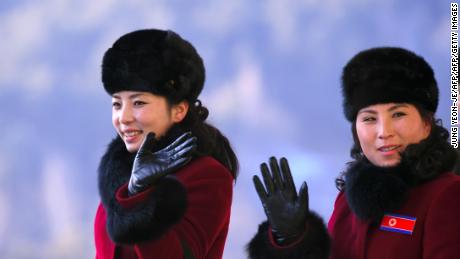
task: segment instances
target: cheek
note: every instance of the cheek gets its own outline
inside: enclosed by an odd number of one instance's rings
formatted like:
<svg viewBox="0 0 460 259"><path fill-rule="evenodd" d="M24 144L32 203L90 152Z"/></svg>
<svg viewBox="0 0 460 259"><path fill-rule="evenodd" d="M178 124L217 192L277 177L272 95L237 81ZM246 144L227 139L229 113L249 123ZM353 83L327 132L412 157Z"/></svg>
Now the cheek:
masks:
<svg viewBox="0 0 460 259"><path fill-rule="evenodd" d="M422 125L418 128L415 129L417 130L410 130L406 132L406 139L407 139L409 143L418 143L428 137L428 136L430 132L430 128L424 125ZM407 126L406 130L411 128Z"/></svg>
<svg viewBox="0 0 460 259"><path fill-rule="evenodd" d="M364 148L367 144L369 140L370 136L369 137L369 132L367 128L361 125L357 125L356 130L358 139L360 143L361 148L364 149Z"/></svg>
<svg viewBox="0 0 460 259"><path fill-rule="evenodd" d="M149 113L147 112L142 114L138 114L137 121L139 126L144 127L142 128L146 131L153 131L159 138L159 136L163 136L169 128L169 126L170 126L168 117L166 116L162 113L154 112L156 113Z"/></svg>
<svg viewBox="0 0 460 259"><path fill-rule="evenodd" d="M136 122L144 127L156 127L161 124L163 120L161 116L155 111L144 110L140 110L135 114L136 120Z"/></svg>

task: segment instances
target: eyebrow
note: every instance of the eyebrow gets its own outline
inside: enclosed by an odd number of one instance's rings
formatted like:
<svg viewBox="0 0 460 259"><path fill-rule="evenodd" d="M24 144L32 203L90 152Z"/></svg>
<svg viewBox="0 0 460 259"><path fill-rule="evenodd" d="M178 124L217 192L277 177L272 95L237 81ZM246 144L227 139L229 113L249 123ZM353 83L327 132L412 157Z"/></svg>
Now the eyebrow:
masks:
<svg viewBox="0 0 460 259"><path fill-rule="evenodd" d="M386 110L390 112L395 110L396 109L403 107L408 107L408 105L406 104L397 104L392 106ZM376 114L378 113L374 110L370 109L365 109L367 110L363 110L359 112L358 113L358 114L363 113L367 113Z"/></svg>
<svg viewBox="0 0 460 259"><path fill-rule="evenodd" d="M142 93L137 93L133 94L128 97L129 99L133 99L140 96L145 95ZM112 97L117 99L121 99L121 97L119 95L115 94L113 95L112 96Z"/></svg>

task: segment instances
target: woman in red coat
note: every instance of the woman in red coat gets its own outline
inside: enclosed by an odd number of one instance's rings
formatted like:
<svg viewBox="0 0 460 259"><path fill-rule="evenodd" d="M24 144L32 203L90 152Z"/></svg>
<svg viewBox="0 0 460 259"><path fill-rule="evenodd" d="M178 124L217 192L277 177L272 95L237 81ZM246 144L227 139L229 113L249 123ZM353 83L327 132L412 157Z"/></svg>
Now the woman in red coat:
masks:
<svg viewBox="0 0 460 259"><path fill-rule="evenodd" d="M460 207L458 201L460 194L460 176L451 173L457 156L455 151L448 142L449 134L434 117L438 103L438 89L432 69L423 58L405 49L389 47L368 49L359 53L348 62L343 71L342 80L343 105L346 118L352 123L352 131L355 143L351 153L353 160L336 181L339 192L327 229L320 217L309 209L307 185L305 181L297 194L287 160L282 158L279 165L275 158L270 158L270 166L261 164L264 185L256 175L254 182L268 219L259 226L258 232L248 245L248 251L251 259L348 258L383 258L394 259L423 258L427 259L460 258Z"/></svg>
<svg viewBox="0 0 460 259"><path fill-rule="evenodd" d="M131 32L119 38L105 53L102 64L102 81L105 89L112 98L112 123L117 133L100 162L98 183L101 200L95 219L95 233L96 259L129 258L174 258L217 259L222 257L229 224L233 182L237 176L238 166L237 159L227 139L215 128L205 122L209 112L197 99L204 85L205 73L203 61L192 45L174 32L151 29Z"/></svg>

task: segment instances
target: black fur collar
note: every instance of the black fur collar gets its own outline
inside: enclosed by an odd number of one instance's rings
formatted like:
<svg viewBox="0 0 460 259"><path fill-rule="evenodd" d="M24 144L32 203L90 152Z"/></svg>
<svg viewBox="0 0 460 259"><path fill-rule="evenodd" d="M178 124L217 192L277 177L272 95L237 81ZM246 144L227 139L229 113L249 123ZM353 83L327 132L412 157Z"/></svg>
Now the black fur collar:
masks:
<svg viewBox="0 0 460 259"><path fill-rule="evenodd" d="M118 136L116 136L109 145L107 151L101 160L99 168L99 190L103 203L108 204L110 200L114 197L116 191L120 186L129 181L132 167L136 153L132 153L128 152L122 139ZM185 132L179 125L174 125L164 136L157 140L157 141L152 150L155 151L162 149L171 143L178 137Z"/></svg>
<svg viewBox="0 0 460 259"><path fill-rule="evenodd" d="M345 177L345 192L347 200L352 211L360 218L364 220L369 220L373 222L379 222L383 214L400 208L406 198L407 192L410 187L430 180L452 169L457 156L454 150L444 137L440 137L440 128L435 127L429 137L417 144L409 145L401 155L401 161L397 166L391 167L379 167L374 165L370 162L364 156L350 163L347 169L344 173Z"/></svg>
<svg viewBox="0 0 460 259"><path fill-rule="evenodd" d="M102 158L99 167L98 183L99 193L103 204L107 206L115 206L115 193L119 187L128 182L130 177L135 154L128 152L122 139L118 136L116 136L109 145L106 152Z"/></svg>
<svg viewBox="0 0 460 259"><path fill-rule="evenodd" d="M116 243L131 244L161 237L167 230L180 220L186 211L187 203L187 195L185 187L173 176L167 176L162 179L156 184L155 191L145 201L133 208L127 209L123 208L117 201L115 197L115 193L122 185L127 183L131 175L132 166L136 153L132 153L128 152L124 143L119 136L113 139L101 160L98 171L99 173L98 184L101 200L107 213L106 228L112 240ZM166 135L157 141L153 150L158 150L169 144L183 132L177 127L173 127Z"/></svg>
<svg viewBox="0 0 460 259"><path fill-rule="evenodd" d="M399 208L405 198L409 185L409 173L410 167L402 163L397 166L384 168L375 166L366 160L354 161L347 170L345 179L346 183L345 191L347 200L352 211L360 218L365 220L369 219L378 221L385 212Z"/></svg>

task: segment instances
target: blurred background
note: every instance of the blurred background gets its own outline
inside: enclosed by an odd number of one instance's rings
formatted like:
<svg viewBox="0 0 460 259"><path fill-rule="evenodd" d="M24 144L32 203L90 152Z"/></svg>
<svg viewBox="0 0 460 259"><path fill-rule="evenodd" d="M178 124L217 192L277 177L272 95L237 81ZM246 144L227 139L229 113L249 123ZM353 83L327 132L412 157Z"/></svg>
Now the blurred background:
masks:
<svg viewBox="0 0 460 259"><path fill-rule="evenodd" d="M423 56L433 66L440 89L440 102L437 115L449 127L450 105L450 5L448 1L432 1L298 0L233 1L221 0L187 1L171 0L135 0L129 1L103 0L43 0L39 1L1 0L0 5L0 198L0 258L94 258L93 221L99 198L97 188L97 166L106 146L115 134L111 124L111 101L100 83L100 66L103 53L120 35L142 28L172 29L191 42L203 57L208 77L200 99L210 110L209 120L229 137L239 157L241 169L234 191L231 224L224 255L224 259L245 258L245 245L255 233L258 225L265 217L251 180L253 174L259 174L259 165L273 155L288 157L298 188L303 180L309 183L310 207L328 220L337 192L333 181L346 166L352 141L350 127L342 112L340 89L341 68L355 53L366 48L387 45L408 48Z"/></svg>

